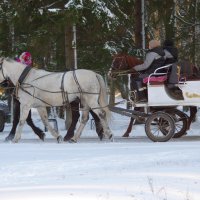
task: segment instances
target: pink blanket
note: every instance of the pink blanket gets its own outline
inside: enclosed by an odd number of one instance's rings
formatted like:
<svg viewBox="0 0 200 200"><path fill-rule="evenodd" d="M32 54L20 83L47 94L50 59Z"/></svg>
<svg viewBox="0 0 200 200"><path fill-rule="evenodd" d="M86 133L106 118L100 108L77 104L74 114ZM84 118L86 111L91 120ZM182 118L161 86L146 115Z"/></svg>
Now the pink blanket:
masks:
<svg viewBox="0 0 200 200"><path fill-rule="evenodd" d="M149 81L150 82L161 82L161 83L165 81L167 78L167 76L159 76L155 77L153 76L151 77L147 77L143 79L143 83L148 83L148 79Z"/></svg>

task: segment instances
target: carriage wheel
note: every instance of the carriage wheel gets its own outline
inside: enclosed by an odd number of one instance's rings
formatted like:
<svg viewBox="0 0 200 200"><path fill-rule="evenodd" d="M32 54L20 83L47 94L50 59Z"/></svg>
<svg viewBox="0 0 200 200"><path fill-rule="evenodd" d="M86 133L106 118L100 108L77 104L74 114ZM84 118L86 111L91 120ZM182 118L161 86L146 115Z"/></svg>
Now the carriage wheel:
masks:
<svg viewBox="0 0 200 200"><path fill-rule="evenodd" d="M149 138L150 139L155 142L165 142L172 138L174 134L175 130L175 123L173 119L168 113L162 112L156 112L151 115L151 116L147 118L145 125L145 131L147 135ZM164 129L164 133L163 131Z"/></svg>
<svg viewBox="0 0 200 200"><path fill-rule="evenodd" d="M170 114L170 116L174 119L175 125L175 132L173 138L178 138L182 136L186 133L188 124L188 116L184 113L181 111L177 109L169 109L171 110L166 110L166 112Z"/></svg>

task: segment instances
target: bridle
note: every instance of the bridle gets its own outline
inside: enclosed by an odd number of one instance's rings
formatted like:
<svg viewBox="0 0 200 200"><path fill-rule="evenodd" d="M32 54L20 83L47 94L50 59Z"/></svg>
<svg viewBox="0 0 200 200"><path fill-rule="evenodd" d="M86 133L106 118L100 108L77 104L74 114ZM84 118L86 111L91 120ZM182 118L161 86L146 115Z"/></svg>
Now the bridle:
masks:
<svg viewBox="0 0 200 200"><path fill-rule="evenodd" d="M2 58L0 62L0 70L2 73L4 79L7 80L8 78L4 75L3 66L4 58Z"/></svg>
<svg viewBox="0 0 200 200"><path fill-rule="evenodd" d="M5 89L14 89L15 87L13 83L12 82L9 77L5 76L3 68L4 59L6 58L0 58L0 70L2 74L4 79L0 84L0 86L4 88ZM6 83L6 87L5 85Z"/></svg>
<svg viewBox="0 0 200 200"><path fill-rule="evenodd" d="M124 56L118 56L114 57L113 61L112 62L110 70L109 68L108 76L113 79L114 79L118 76L127 75L127 73L130 73L130 70L124 70L121 68L128 68L129 65L128 64L127 60L126 55L122 55ZM116 68L114 65L114 64L117 59L119 60L119 66Z"/></svg>
<svg viewBox="0 0 200 200"><path fill-rule="evenodd" d="M113 60L113 61L111 65L111 69L115 69L115 66L114 68L113 63L118 59L119 60L120 58L120 64L118 68L118 69L115 70L123 70L121 69L123 66L126 67L128 66L127 60L125 55L123 56L116 56ZM124 62L125 66L123 64Z"/></svg>

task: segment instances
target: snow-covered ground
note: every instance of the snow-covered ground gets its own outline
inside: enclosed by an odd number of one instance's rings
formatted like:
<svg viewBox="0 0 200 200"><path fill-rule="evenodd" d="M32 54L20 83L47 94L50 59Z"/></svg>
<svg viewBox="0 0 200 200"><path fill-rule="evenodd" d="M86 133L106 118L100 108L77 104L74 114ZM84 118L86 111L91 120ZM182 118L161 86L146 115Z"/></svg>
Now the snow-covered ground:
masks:
<svg viewBox="0 0 200 200"><path fill-rule="evenodd" d="M81 199L94 200L120 200L124 199L137 200L200 200L200 118L193 124L191 129L186 136L180 139L173 139L165 143L154 143L145 136L143 124L135 126L130 138L119 139L126 129L129 122L129 118L114 113L111 125L112 129L117 138L114 142L104 141L100 142L97 137L95 131L91 129L89 121L86 127L79 142L75 144L67 143L57 144L55 140L46 132L47 138L45 142L40 141L32 132L30 128L25 126L21 141L17 144L9 143L5 143L4 140L11 128L11 124L7 124L4 132L0 134L0 200L77 200ZM34 111L34 122L42 128L44 128L36 112ZM65 136L64 122L59 120L59 129L62 135Z"/></svg>

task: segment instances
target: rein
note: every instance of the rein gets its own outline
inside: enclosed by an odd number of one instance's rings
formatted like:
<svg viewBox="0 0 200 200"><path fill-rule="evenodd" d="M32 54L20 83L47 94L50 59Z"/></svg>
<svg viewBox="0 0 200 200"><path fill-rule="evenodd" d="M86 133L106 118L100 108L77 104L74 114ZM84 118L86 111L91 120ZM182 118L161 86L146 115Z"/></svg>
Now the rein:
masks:
<svg viewBox="0 0 200 200"><path fill-rule="evenodd" d="M140 72L134 71L131 69L127 70L116 70L113 72L111 73L116 74L118 74L118 76L122 75L133 74L137 74Z"/></svg>
<svg viewBox="0 0 200 200"><path fill-rule="evenodd" d="M42 78L45 77L52 75L54 73L50 73L45 75L44 75L37 78L33 80L33 82ZM55 72L58 73L62 73L60 72Z"/></svg>
<svg viewBox="0 0 200 200"><path fill-rule="evenodd" d="M11 88L15 88L15 94L16 98L20 98L18 97L18 93L19 89L20 89L27 94L40 101L49 106L53 106L52 105L40 98L36 96L35 95L35 90L37 89L45 92L54 93L62 93L63 101L63 105L67 105L69 108L69 100L68 95L71 94L79 94L80 96L80 100L82 99L82 95L85 94L95 94L93 95L99 94L99 92L93 93L85 91L82 91L81 85L80 84L77 78L75 71L73 71L73 77L78 89L78 92L76 92L68 93L68 92L64 90L64 79L67 72L64 72L62 76L61 86L61 90L59 91L51 91L53 92L43 89L42 89L29 83L24 83L24 82L29 75L31 71L32 68L27 66L22 72L15 87L8 87ZM10 77L5 76L3 69L3 65L4 59L3 57L0 61L0 69L4 80L8 80L14 85L10 79L8 78ZM32 82L47 76L51 75L52 73L45 75L37 78L32 81ZM26 90L29 88L33 88L33 93ZM94 109L100 109L98 108L91 108ZM39 105L38 107L40 107ZM107 107L106 105L105 107Z"/></svg>
<svg viewBox="0 0 200 200"><path fill-rule="evenodd" d="M117 55L119 56L114 57L114 59L113 59L111 67L108 73L109 76L113 78L117 77L118 76L122 76L130 74L134 76L135 75L141 74L133 69L135 68L132 69L131 66L133 67L138 64L140 64L139 61L139 60L132 63L132 61L130 61L129 56L125 55L120 55L122 56ZM116 62L117 58L119 60L117 64L116 66ZM126 69L129 68L131 69Z"/></svg>

